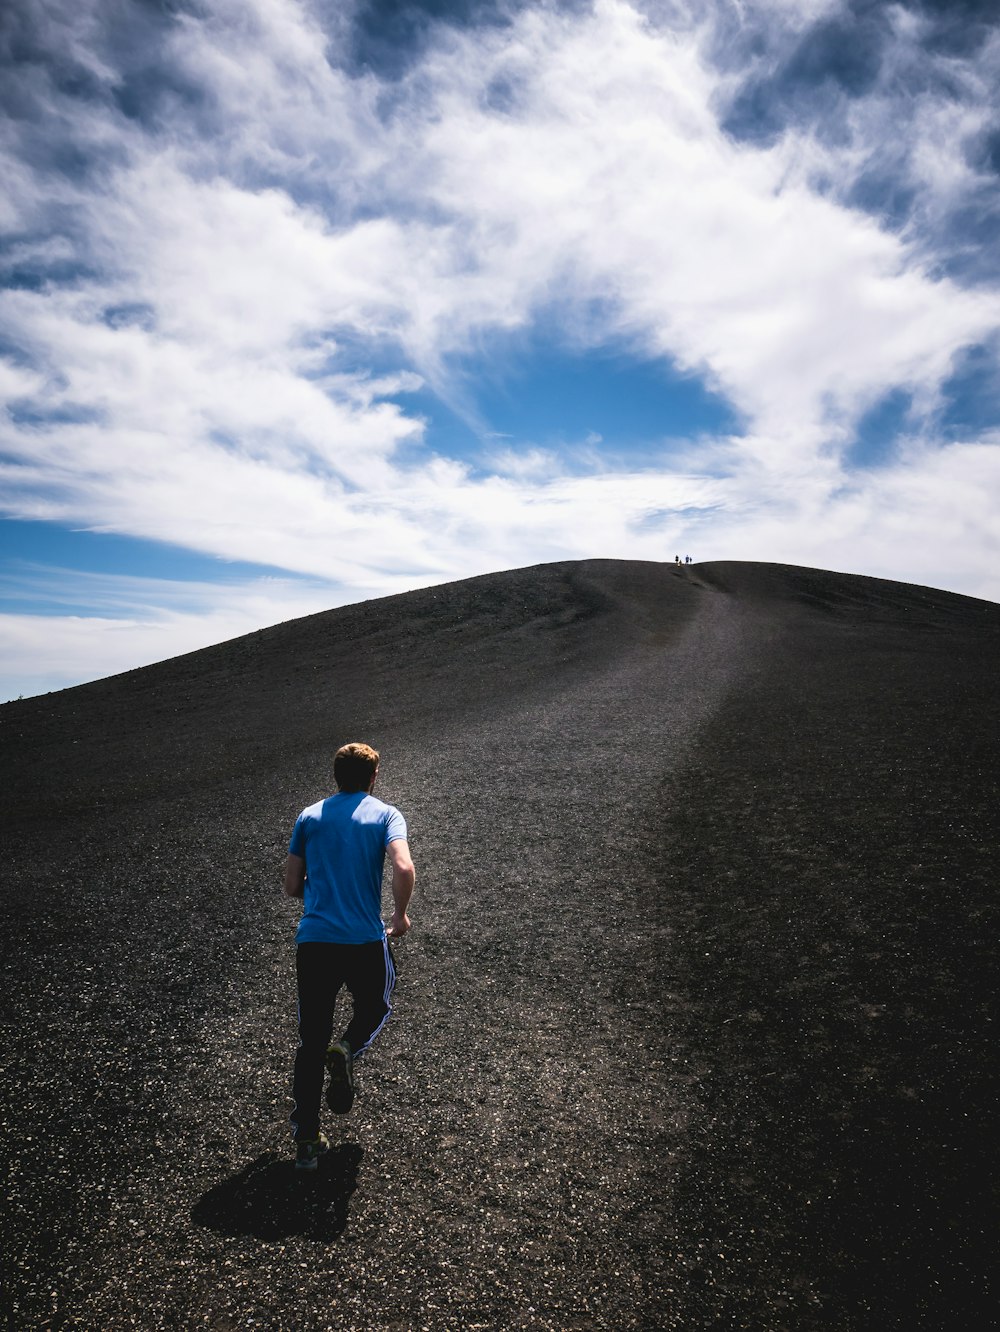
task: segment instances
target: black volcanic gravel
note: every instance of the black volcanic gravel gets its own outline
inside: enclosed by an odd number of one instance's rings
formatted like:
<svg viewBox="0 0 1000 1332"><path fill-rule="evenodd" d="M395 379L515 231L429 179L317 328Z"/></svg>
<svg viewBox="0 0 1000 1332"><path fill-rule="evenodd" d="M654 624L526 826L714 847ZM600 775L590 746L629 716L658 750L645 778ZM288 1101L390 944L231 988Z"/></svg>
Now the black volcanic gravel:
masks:
<svg viewBox="0 0 1000 1332"><path fill-rule="evenodd" d="M921 588L771 564L671 566L593 560L490 576L317 615L113 679L0 707L5 818L3 968L4 1313L11 1328L286 1329L978 1329L993 1325L997 1174L987 1118L996 1105L995 1000L1000 606ZM413 933L398 945L397 1011L361 1073L355 1112L326 1126L335 1147L314 1179L294 1176L286 1121L294 1036L293 905L278 894L286 844L297 811L329 790L333 748L357 737L383 750L381 794L406 812L418 874Z"/></svg>

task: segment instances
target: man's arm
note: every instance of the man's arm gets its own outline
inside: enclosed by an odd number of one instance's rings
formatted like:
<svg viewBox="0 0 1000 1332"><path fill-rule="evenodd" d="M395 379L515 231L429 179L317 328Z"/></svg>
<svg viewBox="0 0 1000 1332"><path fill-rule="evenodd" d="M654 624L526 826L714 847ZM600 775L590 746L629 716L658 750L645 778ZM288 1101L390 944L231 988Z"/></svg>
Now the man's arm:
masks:
<svg viewBox="0 0 1000 1332"><path fill-rule="evenodd" d="M392 919L387 929L387 936L394 939L402 937L412 926L406 910L410 900L415 882L415 872L407 841L399 837L388 844L387 851L392 867L392 889L394 908Z"/></svg>
<svg viewBox="0 0 1000 1332"><path fill-rule="evenodd" d="M304 858L289 853L287 858L283 891L285 895L291 898L303 898L306 867Z"/></svg>

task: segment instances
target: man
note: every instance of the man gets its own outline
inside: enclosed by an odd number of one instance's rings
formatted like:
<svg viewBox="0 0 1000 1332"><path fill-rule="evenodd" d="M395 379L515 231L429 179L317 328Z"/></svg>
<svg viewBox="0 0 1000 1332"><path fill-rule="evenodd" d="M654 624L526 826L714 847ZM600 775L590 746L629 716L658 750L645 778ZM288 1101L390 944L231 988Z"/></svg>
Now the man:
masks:
<svg viewBox="0 0 1000 1332"><path fill-rule="evenodd" d="M398 810L371 795L378 773L379 753L366 744L350 743L337 750L333 764L337 793L305 809L296 821L289 847L284 886L286 896L305 899L298 930L296 956L300 1041L294 1064L292 1120L298 1169L313 1170L330 1145L318 1126L325 1070L329 1073L326 1101L334 1113L347 1114L354 1101L354 1063L365 1054L388 1019L395 972L388 940L402 937L411 927L407 911L415 879L404 818ZM341 1038L331 1045L334 1009L339 990L346 985L353 999L353 1015ZM381 917L382 872L386 852L392 865L393 914L387 931Z"/></svg>

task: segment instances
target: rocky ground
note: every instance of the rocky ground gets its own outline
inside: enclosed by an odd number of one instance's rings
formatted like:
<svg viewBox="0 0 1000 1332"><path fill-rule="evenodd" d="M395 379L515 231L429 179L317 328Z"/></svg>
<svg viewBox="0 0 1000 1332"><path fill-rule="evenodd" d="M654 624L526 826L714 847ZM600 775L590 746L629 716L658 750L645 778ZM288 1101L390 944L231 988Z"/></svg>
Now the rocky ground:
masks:
<svg viewBox="0 0 1000 1332"><path fill-rule="evenodd" d="M1000 606L924 589L777 565L584 562L496 575L318 615L121 677L0 708L5 837L2 881L4 1312L11 1328L419 1329L973 1329L992 1325L997 1176L987 1117L996 1104L995 997ZM297 907L278 894L286 842L297 811L329 790L332 750L345 739L368 739L382 750L381 794L406 812L418 874L413 933L399 944L396 1014L362 1072L355 1112L328 1125L335 1147L313 1180L292 1171L286 1118L295 1018L292 942Z"/></svg>

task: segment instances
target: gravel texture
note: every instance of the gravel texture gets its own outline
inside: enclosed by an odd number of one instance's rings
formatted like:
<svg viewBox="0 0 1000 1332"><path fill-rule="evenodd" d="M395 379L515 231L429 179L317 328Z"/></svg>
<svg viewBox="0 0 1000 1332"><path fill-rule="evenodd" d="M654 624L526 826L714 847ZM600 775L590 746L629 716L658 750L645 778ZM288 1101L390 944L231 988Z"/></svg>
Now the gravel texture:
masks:
<svg viewBox="0 0 1000 1332"><path fill-rule="evenodd" d="M0 708L5 836L2 868L4 1312L11 1328L418 1329L978 1329L993 1325L997 1174L987 1117L996 1106L995 994L1000 606L922 588L784 566L720 563L688 567L593 560L489 576L316 615L123 676ZM293 933L298 908L278 893L287 839L297 811L330 790L333 749L352 738L382 749L381 795L406 812L418 875L411 934L395 949L400 977L394 1017L361 1071L355 1112L325 1125L335 1145L314 1179L293 1173L287 1121L295 1023Z"/></svg>

